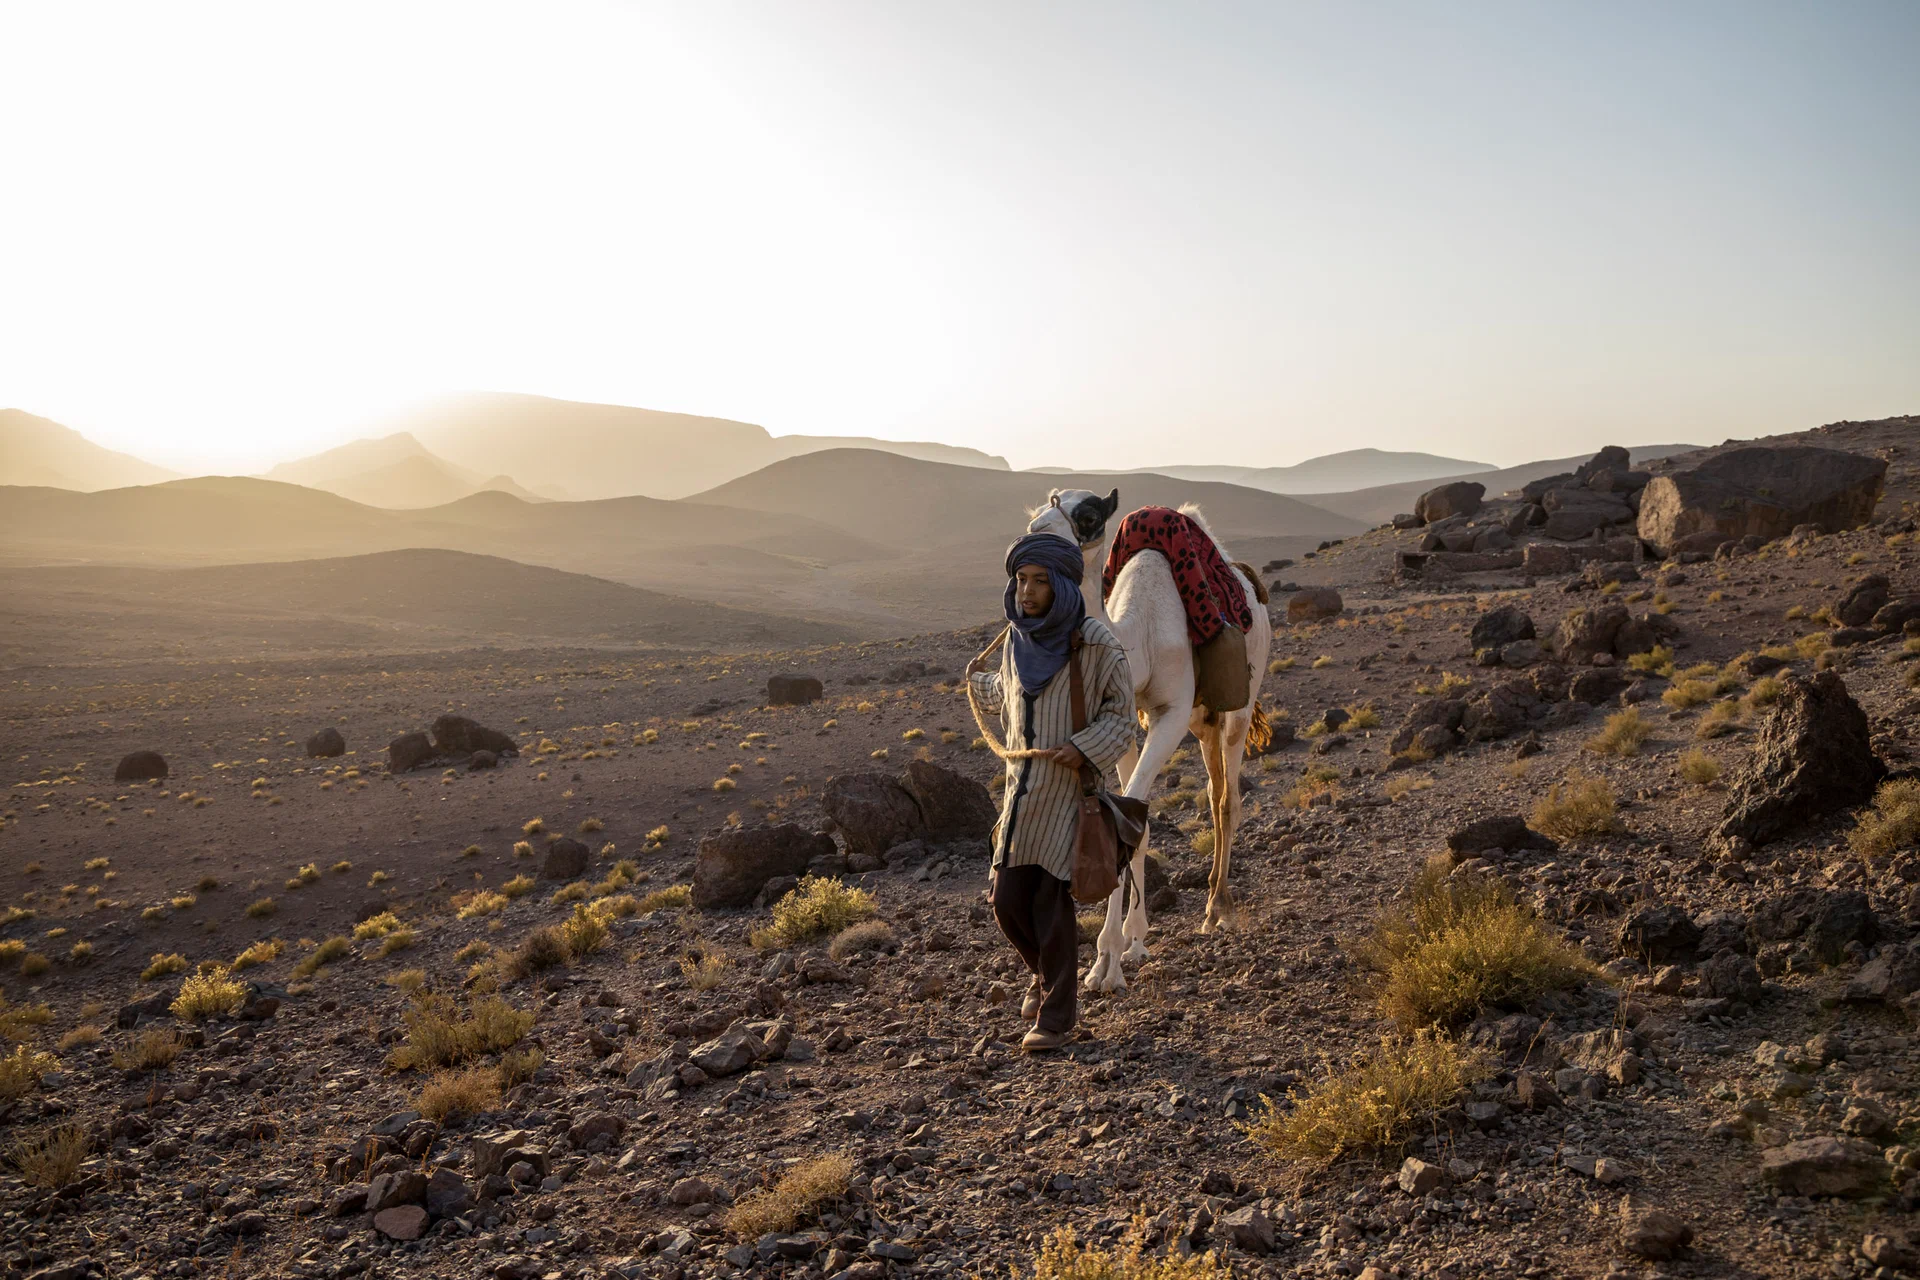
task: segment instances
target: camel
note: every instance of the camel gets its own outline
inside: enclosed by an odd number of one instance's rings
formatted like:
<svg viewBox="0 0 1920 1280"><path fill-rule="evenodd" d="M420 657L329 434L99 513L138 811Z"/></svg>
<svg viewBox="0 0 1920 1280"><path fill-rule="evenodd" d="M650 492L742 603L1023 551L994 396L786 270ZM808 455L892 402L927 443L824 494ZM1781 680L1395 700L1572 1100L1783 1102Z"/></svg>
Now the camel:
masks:
<svg viewBox="0 0 1920 1280"><path fill-rule="evenodd" d="M1216 716L1194 705L1196 678L1185 613L1168 561L1156 551L1136 554L1117 576L1111 599L1102 599L1102 572L1106 558L1106 524L1118 508L1118 489L1103 498L1086 490L1053 490L1047 505L1032 512L1028 531L1051 533L1077 543L1087 559L1081 587L1088 613L1106 623L1124 648L1147 729L1145 743L1118 762L1118 775L1125 795L1144 801L1189 728L1199 740L1207 773L1214 847L1203 933L1234 927L1239 922L1228 880L1234 835L1242 815L1239 779L1250 732L1266 733L1258 697L1273 634L1264 595L1249 569L1235 562L1215 537L1215 543L1245 586L1253 623L1245 638L1252 686L1247 708ZM1126 877L1110 899L1094 962L1083 983L1088 991L1118 994L1127 988L1122 961L1146 958L1147 917L1143 891L1147 840L1143 840L1131 862L1131 894ZM1181 507L1213 537L1197 507Z"/></svg>

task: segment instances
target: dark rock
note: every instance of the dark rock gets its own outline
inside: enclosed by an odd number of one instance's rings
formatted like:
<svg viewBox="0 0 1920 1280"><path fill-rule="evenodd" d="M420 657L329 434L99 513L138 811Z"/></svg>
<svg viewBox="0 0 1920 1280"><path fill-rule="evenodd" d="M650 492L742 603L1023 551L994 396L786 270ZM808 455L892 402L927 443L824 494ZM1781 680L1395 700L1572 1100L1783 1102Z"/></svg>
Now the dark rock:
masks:
<svg viewBox="0 0 1920 1280"><path fill-rule="evenodd" d="M410 1169L377 1175L368 1182L366 1212L377 1213L393 1206L424 1203L428 1184L426 1176L417 1171Z"/></svg>
<svg viewBox="0 0 1920 1280"><path fill-rule="evenodd" d="M1626 1251L1640 1257L1656 1260L1671 1259L1690 1244L1694 1236L1693 1229L1668 1211L1647 1205L1630 1196L1621 1201L1621 1245Z"/></svg>
<svg viewBox="0 0 1920 1280"><path fill-rule="evenodd" d="M1534 623L1525 610L1512 606L1504 606L1484 612L1474 623L1470 633L1470 646L1476 650L1487 647L1499 647L1519 641L1537 638Z"/></svg>
<svg viewBox="0 0 1920 1280"><path fill-rule="evenodd" d="M1897 1002L1920 988L1920 951L1908 945L1889 945L1863 967L1846 988L1845 999L1855 1003Z"/></svg>
<svg viewBox="0 0 1920 1280"><path fill-rule="evenodd" d="M803 875L813 859L833 856L837 849L831 836L790 823L764 827L723 829L701 838L696 855L691 894L692 904L703 910L749 906L772 879Z"/></svg>
<svg viewBox="0 0 1920 1280"><path fill-rule="evenodd" d="M1287 606L1287 621L1290 625L1336 617L1344 610L1344 602L1338 591L1328 587L1313 587L1294 592L1289 598Z"/></svg>
<svg viewBox="0 0 1920 1280"><path fill-rule="evenodd" d="M478 771L490 769L497 767L499 758L494 752L482 749L474 752L468 759L468 771Z"/></svg>
<svg viewBox="0 0 1920 1280"><path fill-rule="evenodd" d="M772 706L798 706L809 705L820 700L823 695L822 682L816 677L797 675L773 675L767 682L767 705Z"/></svg>
<svg viewBox="0 0 1920 1280"><path fill-rule="evenodd" d="M1761 974L1752 959L1731 951L1725 951L1715 956L1704 965L1701 972L1703 990L1707 996L1732 1000L1751 1005L1759 1002L1764 989Z"/></svg>
<svg viewBox="0 0 1920 1280"><path fill-rule="evenodd" d="M153 780L165 780L169 775L168 764L158 752L142 750L128 754L119 761L115 769L114 780L118 782Z"/></svg>
<svg viewBox="0 0 1920 1280"><path fill-rule="evenodd" d="M1486 489L1482 483L1470 481L1456 481L1427 490L1416 501L1414 514L1422 523L1430 524L1454 516L1470 517L1480 510Z"/></svg>
<svg viewBox="0 0 1920 1280"><path fill-rule="evenodd" d="M1721 912L1710 912L1694 919L1701 931L1695 949L1699 956L1710 957L1726 952L1744 955L1749 953L1746 924L1743 918L1733 913Z"/></svg>
<svg viewBox="0 0 1920 1280"><path fill-rule="evenodd" d="M1531 681L1523 677L1501 680L1470 701L1462 712L1461 731L1468 742L1496 740L1525 730L1539 704Z"/></svg>
<svg viewBox="0 0 1920 1280"><path fill-rule="evenodd" d="M1466 702L1461 699L1421 698L1412 705L1389 744L1389 751L1397 755L1417 742L1425 749L1438 752L1450 749L1464 719Z"/></svg>
<svg viewBox="0 0 1920 1280"><path fill-rule="evenodd" d="M1598 476L1616 472L1627 472L1631 466L1631 456L1629 450L1621 446L1609 445L1601 448L1587 461L1576 468L1573 478L1575 485L1587 485Z"/></svg>
<svg viewBox="0 0 1920 1280"><path fill-rule="evenodd" d="M1584 488L1553 489L1545 495L1542 504L1548 516L1541 532L1546 536L1561 541L1570 541L1590 537L1596 530L1632 519L1634 514L1626 500L1609 493L1600 493Z"/></svg>
<svg viewBox="0 0 1920 1280"><path fill-rule="evenodd" d="M918 806L922 826L929 838L937 841L988 838L997 819L997 812L987 788L970 778L930 762L917 760L909 763L902 781L905 789Z"/></svg>
<svg viewBox="0 0 1920 1280"><path fill-rule="evenodd" d="M1836 602L1831 611L1834 620L1844 627L1866 627L1873 621L1877 613L1888 603L1890 596L1890 582L1884 574L1872 574L1864 577Z"/></svg>
<svg viewBox="0 0 1920 1280"><path fill-rule="evenodd" d="M1516 814L1495 816L1477 820L1450 833L1446 839L1447 847L1459 861L1494 848L1512 852L1523 850L1555 851L1558 847L1556 842L1527 826L1525 819Z"/></svg>
<svg viewBox="0 0 1920 1280"><path fill-rule="evenodd" d="M453 714L445 714L436 718L431 728L435 747L440 753L450 755L467 755L480 750L490 751L502 757L519 755L517 743L509 734L486 727L467 717Z"/></svg>
<svg viewBox="0 0 1920 1280"><path fill-rule="evenodd" d="M1584 669L1574 676L1568 687L1568 700L1594 706L1604 705L1612 702L1623 692L1631 679L1616 667L1597 667Z"/></svg>
<svg viewBox="0 0 1920 1280"><path fill-rule="evenodd" d="M1681 537L1709 531L1733 538L1754 536L1769 540L1789 534L1798 525L1811 525L1826 534L1867 524L1883 492L1888 462L1864 455L1805 446L1755 446L1727 451L1688 469L1654 477L1643 492L1638 522L1638 535L1664 555Z"/></svg>
<svg viewBox="0 0 1920 1280"><path fill-rule="evenodd" d="M419 1205L409 1204L393 1207L374 1214L374 1229L392 1240L405 1241L418 1240L424 1235L428 1224L428 1211Z"/></svg>
<svg viewBox="0 0 1920 1280"><path fill-rule="evenodd" d="M391 773L405 772L417 768L433 759L434 755L432 744L426 733L418 731L410 731L392 740L387 747L389 769Z"/></svg>
<svg viewBox="0 0 1920 1280"><path fill-rule="evenodd" d="M1615 634L1612 652L1621 659L1650 651L1659 645L1669 643L1679 637L1680 628L1669 616L1649 611L1630 618Z"/></svg>
<svg viewBox="0 0 1920 1280"><path fill-rule="evenodd" d="M328 726L314 733L306 740L305 749L307 757L324 758L332 758L344 755L346 748L345 738L336 727Z"/></svg>
<svg viewBox="0 0 1920 1280"><path fill-rule="evenodd" d="M870 858L883 865L886 850L916 834L921 828L921 814L915 798L898 781L880 774L860 773L830 777L821 796L822 811L844 839L849 855Z"/></svg>
<svg viewBox="0 0 1920 1280"><path fill-rule="evenodd" d="M1622 922L1617 937L1619 951L1651 965L1693 959L1702 931L1682 909L1671 905L1657 904L1640 908Z"/></svg>
<svg viewBox="0 0 1920 1280"><path fill-rule="evenodd" d="M1571 610L1561 622L1552 647L1564 663L1586 663L1597 653L1612 653L1618 632L1630 621L1628 611L1623 604L1610 602L1593 607Z"/></svg>
<svg viewBox="0 0 1920 1280"><path fill-rule="evenodd" d="M1541 503L1547 493L1556 489L1577 487L1583 483L1574 473L1559 473L1554 475L1537 479L1524 485L1521 490L1522 498L1527 502L1537 505Z"/></svg>
<svg viewBox="0 0 1920 1280"><path fill-rule="evenodd" d="M468 1182L454 1169L437 1168L430 1177L425 1195L426 1208L434 1218L445 1218L463 1215L474 1207L474 1200Z"/></svg>
<svg viewBox="0 0 1920 1280"><path fill-rule="evenodd" d="M547 847L542 866L541 877L547 880L569 880L578 878L586 873L591 856L588 847L581 841L568 837L563 837Z"/></svg>
<svg viewBox="0 0 1920 1280"><path fill-rule="evenodd" d="M761 1059L769 1056L766 1044L745 1028L736 1026L720 1036L697 1047L690 1054L689 1061L712 1078L719 1078L737 1074Z"/></svg>
<svg viewBox="0 0 1920 1280"><path fill-rule="evenodd" d="M1891 634L1901 632L1913 623L1920 620L1920 595L1891 601L1875 612L1870 621L1872 626L1882 633Z"/></svg>
<svg viewBox="0 0 1920 1280"><path fill-rule="evenodd" d="M1839 963L1844 957L1848 943L1870 944L1878 937L1878 923L1866 894L1858 891L1837 891L1823 894L1808 923L1803 940L1816 956L1828 963Z"/></svg>
<svg viewBox="0 0 1920 1280"><path fill-rule="evenodd" d="M169 1007L177 992L168 991L154 994L121 1006L116 1016L116 1026L121 1029L131 1029L137 1027L141 1021L169 1015Z"/></svg>
<svg viewBox="0 0 1920 1280"><path fill-rule="evenodd" d="M1754 748L1733 782L1717 834L1762 845L1817 816L1869 801L1886 768L1873 753L1868 719L1837 674L1826 670L1806 679L1792 674L1782 679L1782 694L1760 728Z"/></svg>
<svg viewBox="0 0 1920 1280"><path fill-rule="evenodd" d="M1806 1196L1866 1197L1881 1189L1890 1171L1878 1146L1854 1138L1816 1137L1790 1143L1762 1152L1761 1180L1785 1193Z"/></svg>

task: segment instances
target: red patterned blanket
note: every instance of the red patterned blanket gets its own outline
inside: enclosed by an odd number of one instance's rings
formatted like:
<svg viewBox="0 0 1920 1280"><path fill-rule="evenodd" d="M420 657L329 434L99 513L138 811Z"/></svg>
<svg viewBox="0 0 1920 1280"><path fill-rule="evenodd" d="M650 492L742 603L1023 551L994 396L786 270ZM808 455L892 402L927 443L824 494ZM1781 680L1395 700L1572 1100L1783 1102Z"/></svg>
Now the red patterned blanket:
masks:
<svg viewBox="0 0 1920 1280"><path fill-rule="evenodd" d="M1214 639L1228 622L1246 632L1253 626L1244 585L1221 555L1216 543L1194 519L1168 507L1143 507L1128 514L1119 524L1103 570L1102 597L1110 596L1118 573L1133 556L1144 550L1159 551L1168 561L1186 612L1190 642L1197 647Z"/></svg>

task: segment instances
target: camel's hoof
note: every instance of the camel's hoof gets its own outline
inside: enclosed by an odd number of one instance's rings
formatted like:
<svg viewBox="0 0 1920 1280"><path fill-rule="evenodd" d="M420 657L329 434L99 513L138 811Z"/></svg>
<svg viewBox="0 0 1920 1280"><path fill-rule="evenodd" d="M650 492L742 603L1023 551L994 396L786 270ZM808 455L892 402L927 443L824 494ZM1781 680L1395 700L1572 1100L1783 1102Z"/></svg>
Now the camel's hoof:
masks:
<svg viewBox="0 0 1920 1280"><path fill-rule="evenodd" d="M1123 956L1124 961L1136 962L1144 961L1149 958L1149 951L1139 939L1132 941Z"/></svg>

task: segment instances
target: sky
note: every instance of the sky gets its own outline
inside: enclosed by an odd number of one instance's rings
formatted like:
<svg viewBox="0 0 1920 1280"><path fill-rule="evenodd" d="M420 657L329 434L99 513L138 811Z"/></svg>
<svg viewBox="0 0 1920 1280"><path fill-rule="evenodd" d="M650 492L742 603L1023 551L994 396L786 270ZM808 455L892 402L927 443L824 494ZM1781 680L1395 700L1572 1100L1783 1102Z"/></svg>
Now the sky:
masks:
<svg viewBox="0 0 1920 1280"><path fill-rule="evenodd" d="M250 471L354 437L411 402L462 390L518 391L744 419L787 433L857 434L973 445L1025 465L1281 464L1347 448L1417 449L1502 465L1618 444L1717 441L1920 410L1920 9L1909 1L1574 3L894 3L888 0L649 3L94 3L0 0L0 400L176 469Z"/></svg>

